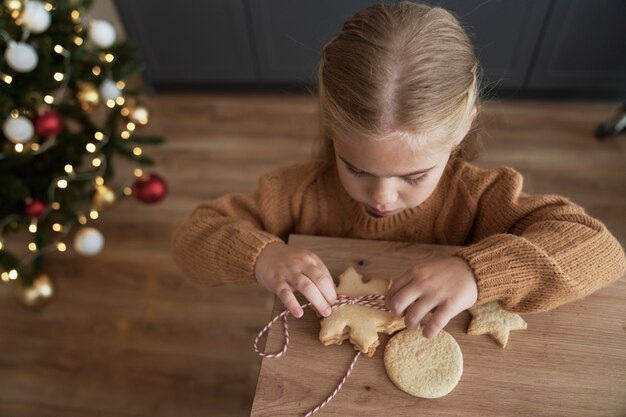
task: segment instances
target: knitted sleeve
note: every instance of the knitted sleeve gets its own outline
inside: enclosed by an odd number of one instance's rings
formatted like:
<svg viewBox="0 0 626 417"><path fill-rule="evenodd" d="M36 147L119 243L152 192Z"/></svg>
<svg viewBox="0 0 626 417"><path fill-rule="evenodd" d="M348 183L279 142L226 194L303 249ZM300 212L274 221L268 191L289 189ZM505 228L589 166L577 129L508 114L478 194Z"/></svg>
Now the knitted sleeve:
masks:
<svg viewBox="0 0 626 417"><path fill-rule="evenodd" d="M232 194L201 204L192 214L189 219L178 228L174 234L172 242L173 259L188 277L199 284L214 285L222 283L241 284L255 282L254 267L257 256L268 243L284 241L293 228L297 217L297 205L293 200L299 197L297 190L305 178L311 175L311 166L285 168L265 175L260 178L257 191L252 195Z"/></svg>
<svg viewBox="0 0 626 417"><path fill-rule="evenodd" d="M617 279L624 273L626 262L622 247L601 222L591 217L580 207L563 197L553 195L533 196L521 192L523 180L520 174L509 168L503 168L496 171L482 188L477 200L475 220L469 239L471 245L458 251L457 255L466 260L473 270L477 280L479 304L499 300L505 309L518 312L544 311L585 296Z"/></svg>

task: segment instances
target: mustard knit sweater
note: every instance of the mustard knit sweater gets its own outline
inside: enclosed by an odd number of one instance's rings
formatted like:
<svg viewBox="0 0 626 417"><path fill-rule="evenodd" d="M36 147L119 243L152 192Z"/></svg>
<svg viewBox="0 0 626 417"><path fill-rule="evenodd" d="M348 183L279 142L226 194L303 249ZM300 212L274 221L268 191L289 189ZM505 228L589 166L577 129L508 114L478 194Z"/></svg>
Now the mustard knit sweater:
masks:
<svg viewBox="0 0 626 417"><path fill-rule="evenodd" d="M467 261L473 270L477 281L479 304L498 299L506 310L521 312L542 311L585 296L619 278L625 272L626 262L622 247L602 223L586 214L584 210L567 199L556 195L533 196L522 192L523 177L511 168L485 170L458 159L451 159L448 164L433 194L419 206L385 218L373 217L345 192L340 182L334 162L318 160L277 170L261 177L258 190L254 195L232 194L201 204L176 232L173 239L173 254L177 265L194 281L204 284L232 283L238 284L255 282L254 267L258 254L269 242L284 241L290 233L326 236L464 246L456 254Z"/></svg>

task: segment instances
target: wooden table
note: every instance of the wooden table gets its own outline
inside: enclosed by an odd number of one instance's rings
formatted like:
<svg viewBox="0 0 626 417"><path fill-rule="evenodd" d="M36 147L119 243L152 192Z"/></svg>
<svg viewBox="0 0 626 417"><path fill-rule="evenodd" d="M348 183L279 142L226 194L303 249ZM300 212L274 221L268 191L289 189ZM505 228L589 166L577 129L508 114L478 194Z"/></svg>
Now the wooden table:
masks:
<svg viewBox="0 0 626 417"><path fill-rule="evenodd" d="M413 397L397 389L387 377L383 363L383 348L389 336L381 335L381 344L372 358L361 355L350 377L336 397L316 414L322 416L559 416L626 416L626 278L622 278L615 283L582 300L571 303L549 312L523 315L529 329L511 332L507 347L503 350L488 335L470 336L465 333L471 316L466 311L460 314L444 328L459 342L464 358L464 371L458 386L448 396L430 400ZM251 415L256 416L299 416L324 400L340 381L355 353L350 343L325 347L318 340L319 320L309 308L302 319L289 319L290 343L286 356L275 359L263 358ZM347 267L352 264L361 274L395 276L417 263L446 256L455 251L453 247L292 235L288 244L310 250L318 254L335 277ZM283 330L281 322L277 322L269 331L265 352L279 351L283 343ZM277 300L271 317L283 310L282 304Z"/></svg>

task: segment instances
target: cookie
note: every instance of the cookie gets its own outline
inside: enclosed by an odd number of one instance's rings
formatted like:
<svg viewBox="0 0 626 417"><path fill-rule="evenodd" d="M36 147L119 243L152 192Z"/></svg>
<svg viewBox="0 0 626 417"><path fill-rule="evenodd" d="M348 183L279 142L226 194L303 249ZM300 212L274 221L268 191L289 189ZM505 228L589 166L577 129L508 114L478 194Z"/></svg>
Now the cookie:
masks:
<svg viewBox="0 0 626 417"><path fill-rule="evenodd" d="M396 317L393 313L379 310L375 308L359 305L344 305L334 308L330 316L322 319L319 340L326 346L333 344L339 344L349 339L356 349L372 357L379 342L378 332L389 334L406 327L403 318ZM339 276L339 284L336 289L337 293L352 297L356 297L373 294L386 294L391 285L391 278L375 277L365 283L362 276L352 267L350 267Z"/></svg>
<svg viewBox="0 0 626 417"><path fill-rule="evenodd" d="M520 315L504 310L496 300L482 305L476 305L467 310L472 314L472 319L468 327L467 333L471 335L476 335L489 334L503 349L506 345L509 337L509 332L513 330L526 329L527 325Z"/></svg>
<svg viewBox="0 0 626 417"><path fill-rule="evenodd" d="M447 395L457 386L463 371L463 358L461 350L455 339L448 333L442 330L435 338L429 339L423 336L421 330L404 330L395 335L387 342L384 352L384 365L387 373L392 382L400 389L413 396L424 398L437 398Z"/></svg>

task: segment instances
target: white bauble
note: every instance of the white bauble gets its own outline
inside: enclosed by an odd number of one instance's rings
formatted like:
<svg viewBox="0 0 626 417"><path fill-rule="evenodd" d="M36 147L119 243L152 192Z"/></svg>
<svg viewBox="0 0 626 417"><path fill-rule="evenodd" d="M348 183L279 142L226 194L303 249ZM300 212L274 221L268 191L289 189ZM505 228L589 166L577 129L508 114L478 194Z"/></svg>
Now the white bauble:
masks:
<svg viewBox="0 0 626 417"><path fill-rule="evenodd" d="M4 58L11 68L18 72L26 73L32 71L37 66L38 60L38 56L36 51L30 44L22 42L11 42L5 51Z"/></svg>
<svg viewBox="0 0 626 417"><path fill-rule="evenodd" d="M105 20L91 20L89 28L89 40L93 43L98 47L104 49L111 47L114 43L116 39L116 33L115 29L112 24Z"/></svg>
<svg viewBox="0 0 626 417"><path fill-rule="evenodd" d="M16 118L10 117L6 119L3 125L3 133L10 141L17 144L27 142L33 138L34 134L34 127L32 122L27 118L23 116L19 116Z"/></svg>
<svg viewBox="0 0 626 417"><path fill-rule="evenodd" d="M33 1L28 1L25 5L22 17L24 24L29 31L33 33L41 33L47 30L50 25L51 17L49 12L42 3Z"/></svg>
<svg viewBox="0 0 626 417"><path fill-rule="evenodd" d="M120 89L119 89L114 81L107 79L102 82L100 86L100 95L105 101L110 100L116 100L122 94Z"/></svg>
<svg viewBox="0 0 626 417"><path fill-rule="evenodd" d="M76 234L74 240L74 248L79 253L86 256L93 256L100 252L104 246L104 237L100 231L91 227L82 227Z"/></svg>

